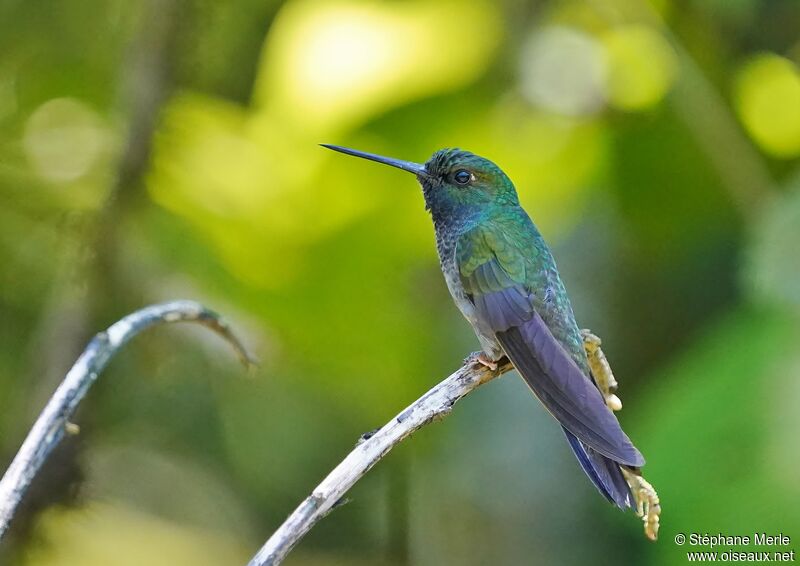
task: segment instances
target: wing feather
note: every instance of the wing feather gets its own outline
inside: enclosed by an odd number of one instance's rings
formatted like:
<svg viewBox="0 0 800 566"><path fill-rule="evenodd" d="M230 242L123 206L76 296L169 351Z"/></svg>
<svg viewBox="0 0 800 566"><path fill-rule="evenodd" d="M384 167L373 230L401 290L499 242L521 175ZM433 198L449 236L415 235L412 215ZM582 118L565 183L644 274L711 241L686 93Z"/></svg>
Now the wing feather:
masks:
<svg viewBox="0 0 800 566"><path fill-rule="evenodd" d="M527 268L520 257L519 249L515 255L510 248L514 245L498 231L488 232L484 230L463 235L456 248L456 258L464 288L474 305L477 315L493 332L511 361L538 398L563 427L591 449L622 464L637 467L644 465L644 458L633 445L604 401L594 382L578 365L554 335L537 310L532 290L524 281Z"/></svg>

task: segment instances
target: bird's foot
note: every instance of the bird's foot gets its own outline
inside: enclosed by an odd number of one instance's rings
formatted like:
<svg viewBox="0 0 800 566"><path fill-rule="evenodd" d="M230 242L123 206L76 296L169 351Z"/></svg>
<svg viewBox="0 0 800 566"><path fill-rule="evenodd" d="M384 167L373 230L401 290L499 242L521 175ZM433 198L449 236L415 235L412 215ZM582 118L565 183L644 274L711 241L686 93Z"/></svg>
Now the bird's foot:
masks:
<svg viewBox="0 0 800 566"><path fill-rule="evenodd" d="M478 363L487 367L492 371L496 371L498 367L498 363L490 359L485 353L481 351L482 352L475 352L471 353L468 357L464 359L463 364L473 363Z"/></svg>
<svg viewBox="0 0 800 566"><path fill-rule="evenodd" d="M592 374L604 398L606 405L613 411L619 411L622 407L622 402L615 393L618 387L618 384L614 377L612 370L601 348L601 342L600 338L587 329L582 329L581 332L584 347Z"/></svg>
<svg viewBox="0 0 800 566"><path fill-rule="evenodd" d="M624 467L620 467L625 479L628 484L635 502L635 513L643 520L645 535L651 540L657 540L661 510L659 497L654 487L641 476L639 472ZM587 329L582 329L581 334L584 347L592 374L604 398L606 405L613 411L620 411L623 403L615 393L618 388L618 383L615 378L606 357L601 348L601 339Z"/></svg>
<svg viewBox="0 0 800 566"><path fill-rule="evenodd" d="M621 468L624 476L632 492L636 505L636 513L643 520L645 535L651 540L656 541L658 533L661 509L660 504L659 497L653 486L637 473L625 468Z"/></svg>

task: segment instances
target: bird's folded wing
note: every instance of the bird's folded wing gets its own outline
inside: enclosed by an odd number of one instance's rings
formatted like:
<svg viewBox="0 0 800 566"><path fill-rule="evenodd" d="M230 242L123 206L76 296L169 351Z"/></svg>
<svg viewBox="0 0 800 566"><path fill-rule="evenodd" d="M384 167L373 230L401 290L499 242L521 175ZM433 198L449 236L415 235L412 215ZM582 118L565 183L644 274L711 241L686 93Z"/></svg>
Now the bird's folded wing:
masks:
<svg viewBox="0 0 800 566"><path fill-rule="evenodd" d="M644 465L644 459L621 428L616 418L606 405L601 394L590 377L584 374L575 361L558 341L535 308L533 296L525 281L525 265L517 261L518 255L509 253L508 249L494 244L499 240L506 240L494 234L490 237L474 232L464 235L457 245L456 256L464 289L475 306L477 316L494 331L499 342L516 368L539 399L560 424L592 449L622 464L637 467ZM512 257L516 263L506 267L504 257Z"/></svg>
<svg viewBox="0 0 800 566"><path fill-rule="evenodd" d="M522 327L512 327L496 334L499 342L518 371L545 406L562 425L584 443L598 452L622 464L637 467L644 466L644 459L621 428L616 418L605 404L600 393L592 381L584 375L572 359L555 339L537 312Z"/></svg>

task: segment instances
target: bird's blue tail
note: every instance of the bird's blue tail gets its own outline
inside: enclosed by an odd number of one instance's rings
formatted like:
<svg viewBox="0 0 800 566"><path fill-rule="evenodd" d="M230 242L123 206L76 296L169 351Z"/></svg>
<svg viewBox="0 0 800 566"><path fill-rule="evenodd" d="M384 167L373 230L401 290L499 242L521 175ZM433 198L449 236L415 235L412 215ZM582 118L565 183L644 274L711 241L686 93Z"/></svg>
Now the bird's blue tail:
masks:
<svg viewBox="0 0 800 566"><path fill-rule="evenodd" d="M628 485L623 476L618 463L598 453L582 443L564 427L564 432L574 453L584 471L599 491L612 503L624 510L632 506L632 496Z"/></svg>

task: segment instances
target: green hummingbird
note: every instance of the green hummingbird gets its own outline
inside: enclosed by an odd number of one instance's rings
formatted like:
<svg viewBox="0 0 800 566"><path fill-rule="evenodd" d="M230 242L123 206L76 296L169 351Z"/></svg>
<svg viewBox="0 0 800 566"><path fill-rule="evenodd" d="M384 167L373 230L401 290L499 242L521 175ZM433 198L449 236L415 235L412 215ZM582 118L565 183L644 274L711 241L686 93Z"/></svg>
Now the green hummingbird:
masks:
<svg viewBox="0 0 800 566"><path fill-rule="evenodd" d="M395 167L414 174L422 187L426 207L432 218L440 264L449 290L457 306L474 329L482 349L478 360L491 367L504 357L508 358L536 396L562 427L571 448L584 471L598 490L611 502L623 510L636 504L621 468L636 475L646 461L624 432L612 411L608 408L591 372L581 333L576 323L571 304L548 245L520 203L513 183L499 167L488 159L460 149L443 149L436 152L423 164L400 160L333 145L321 144L329 149Z"/></svg>

